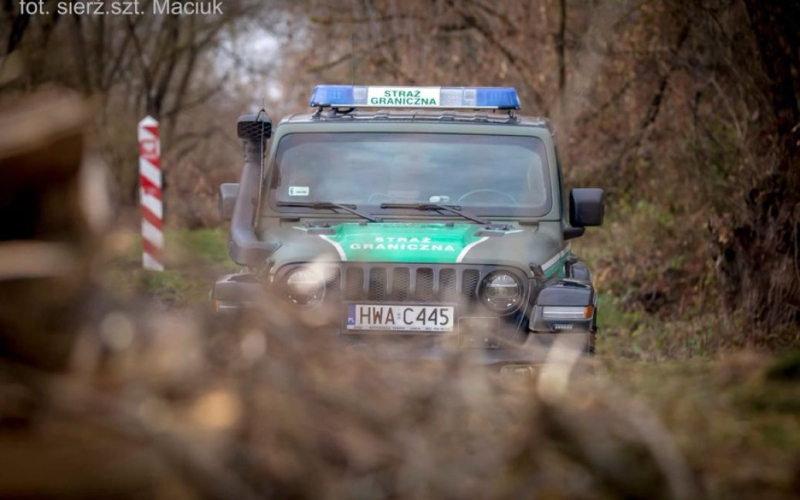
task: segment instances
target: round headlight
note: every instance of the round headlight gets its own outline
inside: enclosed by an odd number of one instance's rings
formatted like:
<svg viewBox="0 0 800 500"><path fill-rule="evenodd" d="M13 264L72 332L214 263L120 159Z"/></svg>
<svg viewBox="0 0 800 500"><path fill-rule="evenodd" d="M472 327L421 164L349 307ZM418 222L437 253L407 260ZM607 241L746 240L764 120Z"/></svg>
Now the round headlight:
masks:
<svg viewBox="0 0 800 500"><path fill-rule="evenodd" d="M491 309L499 313L509 313L516 310L522 298L522 288L517 278L513 275L504 271L498 271L491 274L485 278L483 286L483 299L485 304Z"/></svg>
<svg viewBox="0 0 800 500"><path fill-rule="evenodd" d="M291 273L286 280L286 284L289 300L298 305L309 307L316 305L322 300L325 289L325 284L323 280L317 273L305 268L299 268Z"/></svg>

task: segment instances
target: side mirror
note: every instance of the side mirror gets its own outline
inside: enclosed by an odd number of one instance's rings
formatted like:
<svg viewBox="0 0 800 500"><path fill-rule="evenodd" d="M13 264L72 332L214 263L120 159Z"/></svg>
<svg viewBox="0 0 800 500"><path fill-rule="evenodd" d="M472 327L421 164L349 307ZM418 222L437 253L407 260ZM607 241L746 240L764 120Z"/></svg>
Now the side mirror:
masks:
<svg viewBox="0 0 800 500"><path fill-rule="evenodd" d="M569 221L572 226L578 227L601 226L604 218L604 193L603 189L595 188L577 188L570 191L570 204Z"/></svg>
<svg viewBox="0 0 800 500"><path fill-rule="evenodd" d="M571 227L565 229L565 238L570 239L582 235L585 227L596 226L602 225L604 217L604 190L597 188L575 188L570 191L569 223Z"/></svg>
<svg viewBox="0 0 800 500"><path fill-rule="evenodd" d="M218 199L218 207L220 215L223 220L231 220L238 195L239 189L239 183L224 183L220 185Z"/></svg>

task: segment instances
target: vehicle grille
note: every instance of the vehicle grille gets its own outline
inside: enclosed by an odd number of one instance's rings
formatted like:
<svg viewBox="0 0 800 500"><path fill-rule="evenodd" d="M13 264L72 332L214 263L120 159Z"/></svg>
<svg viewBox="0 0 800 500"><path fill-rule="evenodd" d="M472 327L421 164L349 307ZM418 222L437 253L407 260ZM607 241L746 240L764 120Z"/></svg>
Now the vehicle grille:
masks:
<svg viewBox="0 0 800 500"><path fill-rule="evenodd" d="M498 319L498 314L485 307L479 299L479 287L484 278L493 272L501 269L516 274L523 287L523 304L527 304L532 291L527 276L522 270L506 266L461 264L441 264L413 263L409 264L347 262L343 263L313 263L315 271L324 275L326 283L324 303L333 307L330 311L341 311L340 306L348 302L396 304L414 304L425 303L453 305L457 307L457 316L459 331L474 333L481 343L487 339L486 332L495 331L496 335L508 339L517 339L518 332L527 332L526 317L527 308L523 307L513 313L501 317L499 322L485 322L491 319ZM281 284L295 268L310 265L303 262L288 264L277 271L275 281ZM342 317L338 315L332 317L333 322L338 324Z"/></svg>
<svg viewBox="0 0 800 500"><path fill-rule="evenodd" d="M359 264L327 268L326 273L328 292L340 292L343 299L348 301L359 300L378 302L431 302L454 303L464 302L473 303L478 299L478 287L482 278L494 269L480 267L458 266L453 267L416 265L410 266L378 265L367 265Z"/></svg>

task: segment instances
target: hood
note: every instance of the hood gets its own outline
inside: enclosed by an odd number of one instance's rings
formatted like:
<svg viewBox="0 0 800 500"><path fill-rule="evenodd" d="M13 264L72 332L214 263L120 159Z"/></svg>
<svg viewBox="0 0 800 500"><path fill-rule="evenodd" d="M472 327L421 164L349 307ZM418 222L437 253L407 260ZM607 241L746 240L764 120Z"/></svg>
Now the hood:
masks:
<svg viewBox="0 0 800 500"><path fill-rule="evenodd" d="M467 223L442 223L396 222L362 224L355 222L345 222L325 227L286 227L269 233L283 243L272 257L277 268L290 263L315 261L420 263L492 265L505 265L527 270L533 265L540 265L547 277L561 270L570 247L557 237L560 227L557 223L546 229L543 224L523 229L489 230L479 225Z"/></svg>

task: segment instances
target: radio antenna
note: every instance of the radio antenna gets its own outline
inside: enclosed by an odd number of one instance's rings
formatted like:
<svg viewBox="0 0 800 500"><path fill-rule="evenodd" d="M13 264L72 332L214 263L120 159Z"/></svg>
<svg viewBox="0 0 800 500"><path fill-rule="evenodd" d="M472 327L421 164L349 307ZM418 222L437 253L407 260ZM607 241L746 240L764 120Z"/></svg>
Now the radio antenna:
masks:
<svg viewBox="0 0 800 500"><path fill-rule="evenodd" d="M355 64L356 66L355 57L355 34L351 34L351 85L355 85Z"/></svg>

